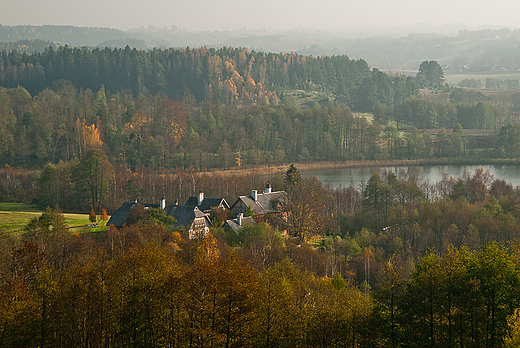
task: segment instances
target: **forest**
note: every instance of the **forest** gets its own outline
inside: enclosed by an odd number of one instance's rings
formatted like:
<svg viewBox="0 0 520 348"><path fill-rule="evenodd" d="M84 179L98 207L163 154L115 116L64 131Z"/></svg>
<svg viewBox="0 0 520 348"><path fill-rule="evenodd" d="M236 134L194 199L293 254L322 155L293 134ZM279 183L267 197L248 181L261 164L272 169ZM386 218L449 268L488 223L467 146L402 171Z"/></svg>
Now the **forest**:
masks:
<svg viewBox="0 0 520 348"><path fill-rule="evenodd" d="M180 101L174 101L161 94L135 97L130 94L109 94L102 86L96 94L89 90L78 90L67 81L61 80L33 97L22 86L12 89L0 88L0 131L3 141L0 159L3 164L31 169L42 168L47 162L72 161L88 148L101 147L113 162L133 169L137 166L165 167L228 168L234 165L234 159L240 152L244 164L274 164L291 162L360 160L364 159L458 157L461 151L431 151L448 139L438 131L434 135L421 129L445 129L448 134L460 124L463 129L485 129L499 131L502 127L516 123L520 94L516 93L506 100L490 100L481 93L456 89L445 95L449 101L417 96L411 97L396 105L375 104L373 108L375 123L353 114L347 105L324 98L323 106L315 102L312 108L303 108L294 103L294 97L282 95L281 103L237 107L211 100L197 103L192 94L186 93ZM380 143L391 137L392 149ZM487 149L495 147L495 140L491 139ZM465 141L473 140L464 136Z"/></svg>
<svg viewBox="0 0 520 348"><path fill-rule="evenodd" d="M441 160L451 159L457 161L518 157L520 146L520 129L515 122L520 98L514 93L509 99L493 100L479 92L456 89L444 95L449 101L419 96L413 96L392 107L379 103L374 106L374 122L352 113L348 105L329 101L306 108L284 103L246 106L234 106L211 100L197 103L193 95L186 93L180 101L174 101L161 94L135 97L131 94L109 94L102 86L98 92L77 89L69 82L61 80L33 97L22 87L10 89L0 87L0 136L2 140L0 155L3 174L0 181L0 199L6 201L30 201L38 198L42 208L58 204L63 210L88 212L91 208L115 210L124 200L141 198L156 202L155 189L141 194L142 183L138 174L144 171L165 178L176 175L179 170L189 173L218 169L237 169L260 165L281 165L292 162L305 163L322 161ZM186 194L180 194L162 178L164 192L169 200L186 199ZM469 136L464 132L468 128L482 128L489 132L479 136ZM88 173L95 173L97 188L89 185ZM432 133L421 128L440 127Z"/></svg>
<svg viewBox="0 0 520 348"><path fill-rule="evenodd" d="M376 69L371 70L365 60L352 60L346 56L319 57L301 56L295 53L277 54L251 51L244 49L223 48L218 50L205 48L191 49L154 49L150 50L124 49L106 49L71 48L66 45L55 50L51 45L44 52L20 53L16 50L0 53L0 86L11 88L21 86L33 95L52 85L57 80L69 80L77 88L98 91L102 84L111 93L130 91L134 96L161 93L175 100L181 100L187 88L197 102L215 99L227 104L236 105L275 102L284 90L291 89L311 91L321 89L338 95L355 110L371 110L373 103L378 101L388 105L400 101L417 92L418 86L413 78L401 75L388 75Z"/></svg>
<svg viewBox="0 0 520 348"><path fill-rule="evenodd" d="M72 162L89 148L101 148L112 163L134 170L141 165L153 168L229 168L235 165L237 156L244 165L275 164L294 162L434 158L469 156L488 157L507 157L492 132L487 138L472 138L453 131L460 125L463 129L484 129L498 131L503 127L517 122L520 102L519 92L489 97L478 91L443 85L442 68L435 62L426 62L441 70L432 76L422 64L417 78L387 74L367 66L366 62L342 56L317 58L290 54L268 54L239 49L138 50L70 48L63 46L56 50L50 46L42 53L27 54L14 51L0 54L0 94L0 135L3 139L0 154L0 164L29 169L42 169L47 163ZM373 112L375 123L351 111Z"/></svg>
<svg viewBox="0 0 520 348"><path fill-rule="evenodd" d="M245 49L94 49L63 46L29 54L15 51L0 53L0 201L31 202L46 211L26 224L23 234L0 233L0 346L17 347L73 346L206 347L516 347L520 339L519 248L520 190L480 169L456 179L445 175L439 183L420 182L412 167L403 173L375 172L362 187L329 188L314 178L303 178L294 165L283 175L262 173L259 166L326 161L439 160L516 159L520 150L519 92L489 96L475 90L446 86L441 67L434 61L424 61L416 77L381 72L346 56L320 57L256 52ZM156 202L163 196L167 202L183 202L201 190L208 197L223 197L231 204L238 196L266 186L266 182L289 195L287 220L244 227L239 234L221 228L231 212L213 211L211 233L199 240L190 240L185 229L176 230L157 212L142 211L127 227L71 234L60 211L111 213L125 201ZM472 136L466 131L483 131L481 136ZM227 169L245 169L249 172L231 172Z"/></svg>
<svg viewBox="0 0 520 348"><path fill-rule="evenodd" d="M317 57L321 56L344 55L363 59L371 66L381 70L402 71L414 71L425 59L436 59L449 74L490 72L501 73L514 72L519 66L517 42L520 34L517 28L499 28L475 30L460 24L450 26L427 26L415 25L411 27L352 28L336 31L300 29L296 30L252 29L243 28L231 31L189 31L175 26L136 28L126 31L104 28L62 26L54 25L35 26L27 25L10 26L0 25L0 41L8 44L0 48L9 51L15 48L22 52L32 53L36 50L44 51L44 43L55 46L67 44L74 47L114 47L123 48L128 45L132 48L143 49L154 48L208 47L219 48L226 46L247 48L265 52L280 52L285 53L296 52L301 55ZM483 86L488 83L483 78L478 82Z"/></svg>
<svg viewBox="0 0 520 348"><path fill-rule="evenodd" d="M244 227L239 234L222 229L223 214L214 212L212 232L199 240L188 240L186 230L175 231L156 214L142 214L129 225L119 229L113 227L104 232L70 234L59 209L49 209L27 225L21 235L0 234L0 314L0 345L10 347L89 346L204 347L434 347L514 347L518 345L520 265L518 240L520 193L510 185L481 169L457 179L446 177L437 184L420 183L414 173L375 172L362 190L352 187L331 190L314 179L304 179L297 172L289 178L273 178L273 186L285 189L290 198L288 221L275 227L265 223ZM251 177L228 178L237 185L251 185ZM195 175L199 184L210 179ZM305 216L295 213L304 209Z"/></svg>

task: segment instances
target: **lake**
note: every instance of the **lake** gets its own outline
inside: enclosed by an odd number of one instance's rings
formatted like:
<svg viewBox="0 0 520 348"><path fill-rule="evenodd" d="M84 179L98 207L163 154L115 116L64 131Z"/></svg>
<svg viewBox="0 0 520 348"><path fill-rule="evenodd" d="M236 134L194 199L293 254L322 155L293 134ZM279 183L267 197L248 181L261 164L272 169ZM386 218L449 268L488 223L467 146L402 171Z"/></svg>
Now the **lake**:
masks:
<svg viewBox="0 0 520 348"><path fill-rule="evenodd" d="M489 170L494 177L510 183L515 187L520 185L520 165L484 165L480 166L476 165L425 165L423 166L405 166L365 167L344 168L334 169L321 169L302 171L303 177L317 177L321 182L330 184L332 188L347 187L352 184L357 188L361 187L362 183L366 183L375 170L385 170L394 172L399 178L401 173L409 171L417 174L422 181L428 181L433 184L440 181L444 173L459 179L463 175L465 170L473 174L477 168L481 167L485 170Z"/></svg>

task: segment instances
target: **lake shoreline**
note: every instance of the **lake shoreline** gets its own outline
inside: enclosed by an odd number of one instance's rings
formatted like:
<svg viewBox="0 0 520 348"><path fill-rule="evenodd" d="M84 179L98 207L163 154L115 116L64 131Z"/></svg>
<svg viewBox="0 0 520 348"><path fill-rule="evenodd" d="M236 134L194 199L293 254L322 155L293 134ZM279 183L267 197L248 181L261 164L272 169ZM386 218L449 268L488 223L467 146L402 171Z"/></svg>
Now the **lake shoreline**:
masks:
<svg viewBox="0 0 520 348"><path fill-rule="evenodd" d="M520 165L520 158L514 159L470 158L461 159L437 158L435 159L397 160L373 160L361 161L313 162L305 163L291 162L281 165L247 165L242 168L222 169L218 168L206 170L194 169L194 173L203 174L227 176L238 175L273 175L284 174L292 163L302 173L309 171L329 169L359 168L364 167L418 166L451 165ZM16 174L30 175L40 170L31 170L20 168L12 168ZM6 168L0 168L0 175L6 175L7 172Z"/></svg>
<svg viewBox="0 0 520 348"><path fill-rule="evenodd" d="M359 168L364 167L379 167L402 166L408 166L412 167L417 166L452 165L520 165L520 159L455 159L442 158L438 159L399 160L350 161L334 162L292 163L302 173L309 171L329 169ZM230 169L224 170L220 169L205 171L200 171L201 174L215 174L224 176L233 175L270 175L285 174L290 164L282 165L260 165L237 169Z"/></svg>

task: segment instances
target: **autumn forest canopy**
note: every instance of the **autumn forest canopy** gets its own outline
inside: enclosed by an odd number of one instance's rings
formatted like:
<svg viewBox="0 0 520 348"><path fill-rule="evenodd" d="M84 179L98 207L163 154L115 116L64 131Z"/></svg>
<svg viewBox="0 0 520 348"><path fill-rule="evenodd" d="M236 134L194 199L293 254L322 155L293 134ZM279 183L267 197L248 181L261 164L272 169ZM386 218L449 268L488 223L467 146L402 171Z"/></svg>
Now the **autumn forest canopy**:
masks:
<svg viewBox="0 0 520 348"><path fill-rule="evenodd" d="M456 179L445 175L439 183L422 182L412 169L398 173L376 171L365 184L332 189L313 178L304 178L294 164L282 175L266 175L258 171L223 173L210 170L253 168L257 165L286 165L292 163L399 160L415 160L475 162L485 159L515 160L520 155L520 92L488 96L474 89L453 88L445 83L442 69L436 61L423 61L416 77L373 70L364 60L340 56L321 57L257 52L244 49L96 49L53 46L32 54L2 51L0 60L0 201L33 202L46 212L32 219L18 235L0 230L0 319L0 346L19 347L71 346L140 347L481 347L518 346L520 318L520 190L481 169ZM202 190L209 197L222 197L231 204L240 196L265 187L267 180L274 189L287 192L287 203L278 202L285 215L245 227L238 233L223 228L227 219L237 218L230 210L212 210L210 234L192 240L184 227L173 229L173 219L160 211L138 205L124 227L72 234L61 211L90 212L94 223L97 214L110 215L125 201L182 203Z"/></svg>
<svg viewBox="0 0 520 348"><path fill-rule="evenodd" d="M516 145L511 137L507 146L501 143L497 145L492 137L476 144L464 138L450 140L442 131L435 139L428 133L414 130L437 128L453 129L459 124L464 128L496 130L513 121L520 104L518 92L505 100L494 100L479 92L456 89L450 90L443 82L442 68L434 61L424 61L417 77L389 74L370 68L364 60L352 60L345 56L321 57L256 52L245 49L184 49L178 50L94 49L62 47L50 48L30 55L13 51L0 53L0 106L1 164L32 169L43 168L47 163L72 162L89 148L101 148L107 155L110 162L134 170L141 165L153 168L229 168L239 161L245 165L295 162L407 158L455 157L472 155L471 149L483 149L485 157L496 156L507 157ZM419 95L419 88L425 88L444 93L442 98ZM350 110L373 112L375 123L354 115Z"/></svg>
<svg viewBox="0 0 520 348"><path fill-rule="evenodd" d="M96 92L102 84L111 93L131 92L134 96L163 94L174 100L181 100L187 88L199 103L207 99L215 99L225 103L250 105L254 103L276 102L282 91L290 89L299 89L309 91L322 89L341 96L352 108L370 110L374 102L389 104L401 101L415 92L419 86L414 83L414 79L399 75L391 76L369 68L364 60L352 60L345 56L319 57L256 52L245 49L160 49L147 50L125 49L103 49L71 48L63 46L56 49L50 47L43 51L29 55L15 51L0 55L0 85L9 88L21 86L34 95L61 79L70 81L79 89L90 89Z"/></svg>
<svg viewBox="0 0 520 348"><path fill-rule="evenodd" d="M372 175L363 193L352 187L330 191L316 180L302 178L295 167L289 167L283 182L272 182L287 190L290 199L288 220L276 228L264 222L244 227L239 234L221 228L227 213L214 215L211 233L198 240L187 239L186 231L172 231L170 222L157 219L153 209L141 211L128 225L96 233L70 233L61 211L49 209L29 223L20 236L0 233L0 312L7 320L0 322L0 343L5 346L24 347L79 345L118 347L131 345L153 347L179 346L184 347L345 347L438 347L475 345L481 347L516 347L518 342L520 271L518 236L520 223L520 194L511 186L479 170L456 181L447 177L434 186L420 184L412 174L400 179L390 172ZM210 185L212 178L178 172L178 176L187 182L194 178L199 186ZM223 188L250 184L251 178L235 177L220 183Z"/></svg>

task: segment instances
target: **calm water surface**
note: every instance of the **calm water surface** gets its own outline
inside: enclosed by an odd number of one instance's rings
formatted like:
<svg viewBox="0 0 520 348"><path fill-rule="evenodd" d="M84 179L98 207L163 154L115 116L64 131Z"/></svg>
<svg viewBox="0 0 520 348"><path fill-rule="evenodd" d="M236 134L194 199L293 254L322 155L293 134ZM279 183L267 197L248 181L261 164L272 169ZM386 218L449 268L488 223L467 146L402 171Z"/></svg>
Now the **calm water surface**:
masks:
<svg viewBox="0 0 520 348"><path fill-rule="evenodd" d="M418 175L421 180L428 181L433 184L440 181L444 173L457 178L462 177L465 170L473 174L477 168L481 167L485 170L489 170L494 177L503 180L515 186L520 186L520 165L484 165L480 166L476 165L434 165L430 166L415 166L411 167L399 166L377 167L346 168L336 169L316 170L302 171L303 176L308 177L316 177L324 183L328 183L334 188L343 187L347 187L352 184L357 188L366 183L375 170L385 170L395 172L399 178L404 173L409 171Z"/></svg>

